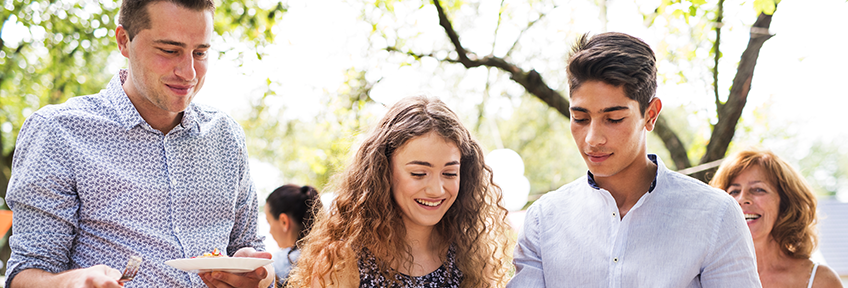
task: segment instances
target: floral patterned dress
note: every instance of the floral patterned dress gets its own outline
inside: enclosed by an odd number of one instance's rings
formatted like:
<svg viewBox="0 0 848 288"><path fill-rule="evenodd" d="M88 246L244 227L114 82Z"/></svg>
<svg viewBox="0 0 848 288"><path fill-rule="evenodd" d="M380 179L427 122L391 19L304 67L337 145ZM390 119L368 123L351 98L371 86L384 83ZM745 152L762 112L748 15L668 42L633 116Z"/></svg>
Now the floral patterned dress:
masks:
<svg viewBox="0 0 848 288"><path fill-rule="evenodd" d="M401 286L383 277L378 268L376 258L364 249L359 258L358 262L360 278L360 287L415 288L458 288L462 280L463 276L461 272L456 266L456 258L454 245L448 249L446 260L439 268L427 275L416 277L406 275L398 273L396 277Z"/></svg>

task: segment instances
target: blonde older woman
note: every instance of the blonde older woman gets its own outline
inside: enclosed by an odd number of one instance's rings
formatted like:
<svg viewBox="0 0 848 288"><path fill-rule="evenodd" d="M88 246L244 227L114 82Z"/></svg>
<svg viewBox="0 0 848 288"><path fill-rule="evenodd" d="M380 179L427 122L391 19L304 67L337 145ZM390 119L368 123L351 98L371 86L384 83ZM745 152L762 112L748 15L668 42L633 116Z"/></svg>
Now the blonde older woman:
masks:
<svg viewBox="0 0 848 288"><path fill-rule="evenodd" d="M816 199L803 177L791 166L771 152L754 149L748 149L737 153L727 158L722 164L710 184L726 191L737 200L741 206L755 245L758 271L763 287L842 287L840 280L833 270L810 259L811 253L817 245L816 226Z"/></svg>

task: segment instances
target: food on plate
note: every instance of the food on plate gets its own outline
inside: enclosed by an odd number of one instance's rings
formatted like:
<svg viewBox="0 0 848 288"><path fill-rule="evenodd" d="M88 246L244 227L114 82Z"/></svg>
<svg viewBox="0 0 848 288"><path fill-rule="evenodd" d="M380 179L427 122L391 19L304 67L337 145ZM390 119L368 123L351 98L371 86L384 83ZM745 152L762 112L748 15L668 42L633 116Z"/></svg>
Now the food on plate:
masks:
<svg viewBox="0 0 848 288"><path fill-rule="evenodd" d="M220 252L217 248L213 248L215 249L210 253L207 252L202 254L201 256L196 256L191 258L207 258L224 257L228 257L228 256L221 253Z"/></svg>

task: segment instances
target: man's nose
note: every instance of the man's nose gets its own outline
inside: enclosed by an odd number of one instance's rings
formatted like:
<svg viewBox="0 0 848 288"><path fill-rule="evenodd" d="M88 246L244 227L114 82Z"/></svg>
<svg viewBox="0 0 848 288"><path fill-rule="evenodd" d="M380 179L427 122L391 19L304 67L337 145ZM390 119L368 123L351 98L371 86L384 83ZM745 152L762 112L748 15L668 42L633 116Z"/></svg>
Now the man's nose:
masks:
<svg viewBox="0 0 848 288"><path fill-rule="evenodd" d="M601 124L598 124L597 121L592 121L589 125L585 140L588 145L595 146L599 146L605 144L606 139L604 134L602 130Z"/></svg>
<svg viewBox="0 0 848 288"><path fill-rule="evenodd" d="M186 81L194 80L197 74L195 68L195 61L191 52L187 54L182 56L174 69L175 75Z"/></svg>

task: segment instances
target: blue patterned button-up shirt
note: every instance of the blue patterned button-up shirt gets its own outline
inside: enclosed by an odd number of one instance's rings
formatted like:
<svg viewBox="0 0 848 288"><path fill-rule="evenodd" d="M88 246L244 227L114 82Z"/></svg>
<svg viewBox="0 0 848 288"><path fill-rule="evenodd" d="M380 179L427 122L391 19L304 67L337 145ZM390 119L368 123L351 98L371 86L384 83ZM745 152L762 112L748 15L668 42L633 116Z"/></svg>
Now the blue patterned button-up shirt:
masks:
<svg viewBox="0 0 848 288"><path fill-rule="evenodd" d="M257 197L248 169L248 159L243 132L237 123L222 112L192 103L184 113L180 124L165 135L145 122L121 87L128 74L122 69L99 94L72 98L63 104L44 107L28 118L19 133L6 200L14 213L13 233L9 241L13 252L8 264L6 288L14 276L24 269L35 268L55 273L102 264L122 271L130 255L138 255L144 258L140 273L124 287L205 287L198 275L180 271L163 263L167 260L197 256L217 248L231 256L238 249L249 246L263 251L262 237L257 235Z"/></svg>

